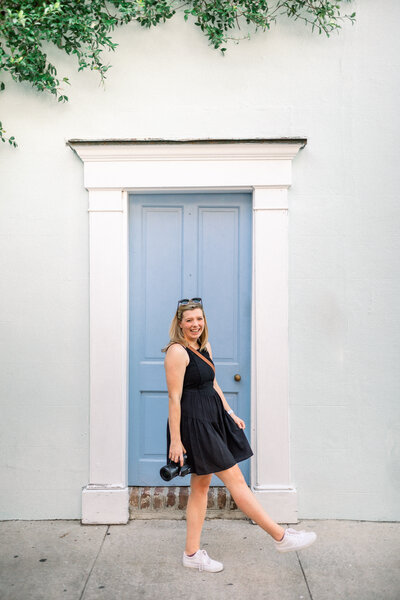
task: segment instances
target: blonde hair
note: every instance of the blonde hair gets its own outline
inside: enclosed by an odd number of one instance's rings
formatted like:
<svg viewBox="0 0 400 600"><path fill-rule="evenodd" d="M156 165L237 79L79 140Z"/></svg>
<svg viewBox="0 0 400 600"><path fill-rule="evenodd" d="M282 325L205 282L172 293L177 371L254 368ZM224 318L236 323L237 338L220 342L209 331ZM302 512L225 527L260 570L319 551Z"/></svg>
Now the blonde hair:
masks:
<svg viewBox="0 0 400 600"><path fill-rule="evenodd" d="M185 312L190 310L199 309L202 311L204 320L204 327L203 331L198 339L198 343L200 344L200 350L203 350L208 342L208 329L206 317L202 305L194 302L190 302L187 304L179 306L171 323L169 333L170 341L162 350L162 352L166 352L171 345L175 343L178 343L187 347L188 344L183 334L180 324L183 318Z"/></svg>

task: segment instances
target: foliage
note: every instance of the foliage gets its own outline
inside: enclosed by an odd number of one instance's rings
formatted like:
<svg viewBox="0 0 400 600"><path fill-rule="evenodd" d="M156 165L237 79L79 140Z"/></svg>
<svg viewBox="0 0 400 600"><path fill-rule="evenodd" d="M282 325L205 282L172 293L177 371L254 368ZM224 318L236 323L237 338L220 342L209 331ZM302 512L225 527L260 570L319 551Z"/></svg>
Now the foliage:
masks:
<svg viewBox="0 0 400 600"><path fill-rule="evenodd" d="M265 31L282 15L302 20L320 33L324 32L328 37L333 30L338 30L345 19L354 22L355 13L342 15L342 5L350 0L134 0L0 0L0 71L7 71L16 82L30 82L37 90L52 93L60 103L69 101L61 86L70 84L67 77L59 79L56 67L48 59L45 52L45 44L50 42L70 55L75 55L78 61L78 70L89 69L98 71L103 82L110 65L103 63L102 51L106 49L115 50L117 44L112 41L110 33L117 27L135 21L143 27L155 26L181 12L186 20L193 20L209 40L210 45L224 53L228 39L239 40L229 34L241 29L241 25ZM7 138L0 122L0 139L16 146L14 137ZM5 83L0 81L0 91L4 91Z"/></svg>

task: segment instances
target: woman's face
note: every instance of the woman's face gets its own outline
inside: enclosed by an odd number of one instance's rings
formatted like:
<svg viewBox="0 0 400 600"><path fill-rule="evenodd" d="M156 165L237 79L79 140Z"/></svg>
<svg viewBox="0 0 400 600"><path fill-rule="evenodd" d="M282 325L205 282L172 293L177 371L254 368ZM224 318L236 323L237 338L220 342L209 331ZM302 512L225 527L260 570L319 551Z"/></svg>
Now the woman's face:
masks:
<svg viewBox="0 0 400 600"><path fill-rule="evenodd" d="M183 313L182 320L180 324L181 329L186 340L190 343L194 345L202 333L204 329L204 318L202 310L200 308L196 308L192 310L188 310Z"/></svg>

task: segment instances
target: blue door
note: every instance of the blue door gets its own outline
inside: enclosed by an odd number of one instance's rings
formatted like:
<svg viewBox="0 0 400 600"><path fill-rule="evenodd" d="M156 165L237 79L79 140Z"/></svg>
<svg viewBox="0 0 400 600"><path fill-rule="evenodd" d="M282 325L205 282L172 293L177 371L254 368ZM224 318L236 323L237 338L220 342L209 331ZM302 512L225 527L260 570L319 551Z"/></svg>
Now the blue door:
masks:
<svg viewBox="0 0 400 600"><path fill-rule="evenodd" d="M218 382L232 408L246 423L246 435L250 436L250 339L251 317L251 193L172 193L166 194L132 194L129 201L130 349L129 485L155 486L166 485L159 475L159 469L166 461L166 426L168 415L168 397L161 349L167 344L169 327L180 298L202 297L209 327L209 333ZM190 476L173 480L170 485L190 485ZM249 460L239 463L244 475L249 483ZM220 479L213 475L212 485L221 485Z"/></svg>

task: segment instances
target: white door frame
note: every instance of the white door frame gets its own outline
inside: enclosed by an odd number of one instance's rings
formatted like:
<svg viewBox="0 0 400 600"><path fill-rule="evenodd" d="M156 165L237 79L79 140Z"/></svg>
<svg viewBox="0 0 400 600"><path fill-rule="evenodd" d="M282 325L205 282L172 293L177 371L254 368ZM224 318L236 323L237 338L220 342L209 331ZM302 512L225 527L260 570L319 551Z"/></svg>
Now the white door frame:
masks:
<svg viewBox="0 0 400 600"><path fill-rule="evenodd" d="M129 522L128 459L128 289L128 191L250 191L253 197L253 255L251 395L251 444L254 451L251 467L251 488L274 520L283 523L298 522L297 492L291 481L288 400L288 189L291 184L291 167L293 158L306 143L305 139L216 141L199 140L183 142L122 140L98 141L70 140L68 144L84 162L84 184L89 193L90 259L90 458L89 481L82 491L82 524L112 524Z"/></svg>

